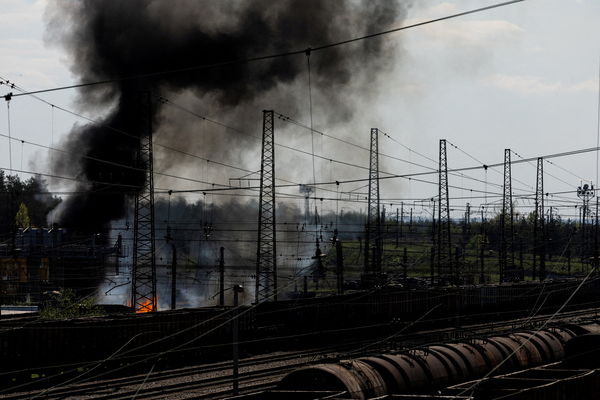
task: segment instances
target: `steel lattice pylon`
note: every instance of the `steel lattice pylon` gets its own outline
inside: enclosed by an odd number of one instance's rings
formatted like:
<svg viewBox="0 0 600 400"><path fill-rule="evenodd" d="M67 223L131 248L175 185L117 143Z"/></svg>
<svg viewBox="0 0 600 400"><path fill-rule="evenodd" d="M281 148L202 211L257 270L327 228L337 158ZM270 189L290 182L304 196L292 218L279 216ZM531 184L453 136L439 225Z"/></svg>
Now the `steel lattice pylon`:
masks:
<svg viewBox="0 0 600 400"><path fill-rule="evenodd" d="M543 158L539 157L537 161L536 188L534 219L534 253L533 262L532 279L536 279L536 259L539 258L539 278L541 282L545 277L545 225L544 202L543 164Z"/></svg>
<svg viewBox="0 0 600 400"><path fill-rule="evenodd" d="M511 149L505 149L504 162L504 172L503 199L501 217L501 247L499 255L499 278L500 282L504 281L505 275L508 271L513 271L514 267L514 249L513 245L514 233L514 222L513 215L512 192L511 163ZM508 251L511 251L511 258L508 257Z"/></svg>
<svg viewBox="0 0 600 400"><path fill-rule="evenodd" d="M439 145L439 184L438 186L439 194L437 244L437 249L438 273L442 275L441 277L453 280L452 259L452 254L450 224L449 192L448 187L447 155L446 148L446 139L441 139Z"/></svg>
<svg viewBox="0 0 600 400"><path fill-rule="evenodd" d="M260 185L257 254L255 299L256 303L277 299L277 274L276 251L276 224L275 191L275 163L274 140L274 112L266 109L263 113L263 128Z"/></svg>
<svg viewBox="0 0 600 400"><path fill-rule="evenodd" d="M136 312L146 312L157 311L155 248L153 164L151 95L148 91L140 94L140 124L139 146L137 162L138 167L144 169L145 173L143 186L135 196L134 239L132 277L132 304Z"/></svg>
<svg viewBox="0 0 600 400"><path fill-rule="evenodd" d="M381 240L381 223L380 202L379 179L378 156L378 128L372 128L370 134L370 157L369 172L368 195L368 202L364 264L364 273L368 275L381 273L381 255L382 251Z"/></svg>

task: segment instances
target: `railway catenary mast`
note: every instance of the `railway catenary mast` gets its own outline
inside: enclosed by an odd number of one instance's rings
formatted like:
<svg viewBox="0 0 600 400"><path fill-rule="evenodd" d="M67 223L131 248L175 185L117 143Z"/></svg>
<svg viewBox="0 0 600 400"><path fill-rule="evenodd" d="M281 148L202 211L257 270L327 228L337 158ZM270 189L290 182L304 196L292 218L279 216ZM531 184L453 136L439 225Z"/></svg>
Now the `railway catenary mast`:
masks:
<svg viewBox="0 0 600 400"><path fill-rule="evenodd" d="M381 255L382 251L381 236L381 224L380 201L378 155L378 128L371 128L370 135L370 158L369 171L367 216L364 261L364 276L374 278L381 273Z"/></svg>
<svg viewBox="0 0 600 400"><path fill-rule="evenodd" d="M275 159L274 136L274 110L263 110L263 127L260 184L257 248L256 275L255 302L258 303L271 300L277 301L276 227L275 188Z"/></svg>
<svg viewBox="0 0 600 400"><path fill-rule="evenodd" d="M132 299L131 303L136 312L148 312L157 311L156 282L154 209L153 158L152 133L152 101L150 92L141 92L139 100L140 110L139 114L141 130L139 137L139 144L137 165L145 170L144 185L135 196L134 234L132 277Z"/></svg>
<svg viewBox="0 0 600 400"><path fill-rule="evenodd" d="M440 139L439 146L439 176L438 195L439 199L438 216L437 247L438 274L442 280L447 279L451 281L455 281L454 272L452 266L452 251L451 242L450 217L447 162L446 139Z"/></svg>
<svg viewBox="0 0 600 400"><path fill-rule="evenodd" d="M532 279L536 280L536 259L539 258L539 278L542 282L545 278L545 244L546 238L545 225L544 202L543 164L543 158L539 157L537 161L536 188L535 208L534 217L534 251L532 275Z"/></svg>
<svg viewBox="0 0 600 400"><path fill-rule="evenodd" d="M508 271L512 271L514 267L514 260L513 237L514 233L513 224L512 184L511 171L511 149L505 149L504 160L504 172L503 195L501 218L501 246L499 254L499 281L503 282ZM509 250L511 253L510 260L508 254Z"/></svg>

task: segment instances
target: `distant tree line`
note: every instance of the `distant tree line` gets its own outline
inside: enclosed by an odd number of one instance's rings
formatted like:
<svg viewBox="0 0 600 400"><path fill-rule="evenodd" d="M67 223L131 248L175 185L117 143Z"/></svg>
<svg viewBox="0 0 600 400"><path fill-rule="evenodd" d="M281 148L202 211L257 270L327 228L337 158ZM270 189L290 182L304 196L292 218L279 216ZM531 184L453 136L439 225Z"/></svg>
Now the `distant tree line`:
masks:
<svg viewBox="0 0 600 400"><path fill-rule="evenodd" d="M4 241L10 239L11 235L20 227L43 227L48 225L47 218L49 212L53 209L61 202L60 198L48 192L48 188L47 184L43 178L39 176L35 176L25 180L16 175L7 175L4 171L0 171L0 238Z"/></svg>

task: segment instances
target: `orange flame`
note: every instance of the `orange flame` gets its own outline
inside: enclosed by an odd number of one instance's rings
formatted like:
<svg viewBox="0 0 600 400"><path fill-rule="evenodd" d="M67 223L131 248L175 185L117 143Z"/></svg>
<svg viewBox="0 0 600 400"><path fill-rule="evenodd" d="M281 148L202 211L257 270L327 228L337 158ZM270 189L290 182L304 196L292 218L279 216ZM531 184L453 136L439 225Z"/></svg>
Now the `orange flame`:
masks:
<svg viewBox="0 0 600 400"><path fill-rule="evenodd" d="M136 308L135 313L143 313L150 312L154 311L154 306L153 302L149 299L145 299L141 304L136 304Z"/></svg>

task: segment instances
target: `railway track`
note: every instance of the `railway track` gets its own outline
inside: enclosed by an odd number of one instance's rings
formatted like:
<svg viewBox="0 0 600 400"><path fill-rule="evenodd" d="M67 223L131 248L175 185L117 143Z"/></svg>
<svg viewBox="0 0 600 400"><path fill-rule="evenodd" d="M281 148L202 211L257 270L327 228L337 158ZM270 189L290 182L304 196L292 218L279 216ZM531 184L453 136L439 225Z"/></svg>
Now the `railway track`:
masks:
<svg viewBox="0 0 600 400"><path fill-rule="evenodd" d="M49 389L0 395L4 399L161 399L217 399L232 394L232 362L226 361L204 365L142 374L134 376L53 387ZM518 329L534 328L542 324L548 319L549 315L537 316L493 323L471 325L458 328L447 328L390 337L382 339L349 343L333 347L293 352L284 352L258 356L241 360L239 366L239 381L240 393L246 393L272 387L285 374L298 367L324 361L335 361L356 354L359 348L363 354L379 352L385 345L388 352L392 348L420 346L437 342L509 332ZM587 309L562 313L553 320L558 323L586 319L591 320L597 316L598 309Z"/></svg>
<svg viewBox="0 0 600 400"><path fill-rule="evenodd" d="M124 390L122 398L130 399L138 390L141 383L148 387L139 391L137 398L150 398L156 392L168 394L187 386L198 390L206 387L217 386L226 382L231 386L232 361L221 362L166 371L155 372L120 378L82 383L34 391L0 395L4 399L27 399L39 397L45 399L88 398L100 399L104 398L119 399L121 395L118 389L134 388L134 390ZM282 370L281 374L299 366L330 358L354 348L362 342L355 342L333 347L307 351L289 352L265 355L240 360L239 366L240 372L240 382L277 374L278 370ZM264 367L278 364L282 365L277 367ZM159 389L153 388L160 385ZM168 384L164 382L174 382Z"/></svg>
<svg viewBox="0 0 600 400"><path fill-rule="evenodd" d="M196 398L203 398L203 394L209 397L216 392L221 393L229 391L232 385L232 378L228 371L223 371L219 376L207 377L201 378L197 380L193 377L189 377L192 381L177 382L169 384L164 384L160 382L154 382L135 385L125 390L113 389L109 386L105 386L105 390L102 394L97 388L92 398L99 400L128 400L133 398L140 399L190 398L189 396ZM239 382L241 387L245 390L259 386L270 387L282 376L298 367L295 365L288 365L284 367L275 367L262 369L256 372L250 371L239 373ZM69 397L74 396L69 393Z"/></svg>

